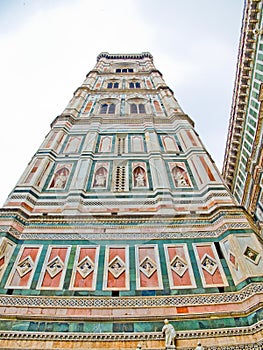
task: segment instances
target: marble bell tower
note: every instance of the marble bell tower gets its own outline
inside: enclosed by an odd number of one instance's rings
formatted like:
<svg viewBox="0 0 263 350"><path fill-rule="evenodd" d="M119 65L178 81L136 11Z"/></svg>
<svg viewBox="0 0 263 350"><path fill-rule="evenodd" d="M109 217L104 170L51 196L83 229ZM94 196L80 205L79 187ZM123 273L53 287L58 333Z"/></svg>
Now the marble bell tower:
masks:
<svg viewBox="0 0 263 350"><path fill-rule="evenodd" d="M161 332L165 318L176 328L176 349L194 349L199 340L206 349L254 349L253 345L262 346L263 264L262 242L255 227L243 208L236 205L219 172L195 131L193 121L183 111L159 71L155 68L152 55L147 52L136 54L111 54L103 52L97 58L97 62L64 110L52 123L50 131L28 165L0 211L0 349L136 349L139 342L142 349L165 349L164 337Z"/></svg>

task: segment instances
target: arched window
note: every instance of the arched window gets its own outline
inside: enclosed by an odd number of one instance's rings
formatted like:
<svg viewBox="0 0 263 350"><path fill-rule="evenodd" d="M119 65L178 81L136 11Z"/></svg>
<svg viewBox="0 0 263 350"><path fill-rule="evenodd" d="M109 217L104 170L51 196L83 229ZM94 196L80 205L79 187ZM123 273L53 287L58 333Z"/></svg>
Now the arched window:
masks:
<svg viewBox="0 0 263 350"><path fill-rule="evenodd" d="M118 88L119 87L119 83L117 82L115 82L113 86L114 88Z"/></svg>
<svg viewBox="0 0 263 350"><path fill-rule="evenodd" d="M100 114L114 114L115 112L115 105L114 103L108 104L106 103L101 105Z"/></svg>
<svg viewBox="0 0 263 350"><path fill-rule="evenodd" d="M145 106L144 104L139 104L139 112L140 114L145 113L146 113Z"/></svg>
<svg viewBox="0 0 263 350"><path fill-rule="evenodd" d="M111 103L113 104L110 104L108 110L108 114L114 114L115 112L115 104Z"/></svg>
<svg viewBox="0 0 263 350"><path fill-rule="evenodd" d="M141 114L146 113L145 106L144 104L140 104L132 103L130 106L130 113L133 114Z"/></svg>
<svg viewBox="0 0 263 350"><path fill-rule="evenodd" d="M109 104L102 104L101 107L100 114L106 114L107 113L108 105Z"/></svg>
<svg viewBox="0 0 263 350"><path fill-rule="evenodd" d="M107 88L112 88L113 87L113 83L111 81L109 84L108 82Z"/></svg>
<svg viewBox="0 0 263 350"><path fill-rule="evenodd" d="M134 103L130 105L130 113L135 114L139 113L138 112L137 104Z"/></svg>
<svg viewBox="0 0 263 350"><path fill-rule="evenodd" d="M129 82L129 88L136 88L137 89L141 87L141 86L140 82Z"/></svg>

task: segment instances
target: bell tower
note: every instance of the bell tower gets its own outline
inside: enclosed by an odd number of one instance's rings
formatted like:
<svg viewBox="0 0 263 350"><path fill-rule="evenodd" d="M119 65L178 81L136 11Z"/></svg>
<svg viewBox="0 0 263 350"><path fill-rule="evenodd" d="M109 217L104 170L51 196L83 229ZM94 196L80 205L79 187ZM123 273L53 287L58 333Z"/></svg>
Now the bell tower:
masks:
<svg viewBox="0 0 263 350"><path fill-rule="evenodd" d="M220 349L233 345L244 346L260 345L262 328L263 262L262 242L249 218L241 207L236 206L215 165L196 132L193 121L184 112L154 64L152 55L147 52L136 54L111 54L104 52L97 57L97 62L64 110L52 123L50 131L20 178L0 212L0 291L1 295L0 348L15 348L18 340L21 349L40 349L43 343L50 349L78 346L78 349L136 349L137 343L141 343L143 349L165 349L162 331L164 319L168 319L177 331L176 349L195 348L198 340L202 339L202 345Z"/></svg>

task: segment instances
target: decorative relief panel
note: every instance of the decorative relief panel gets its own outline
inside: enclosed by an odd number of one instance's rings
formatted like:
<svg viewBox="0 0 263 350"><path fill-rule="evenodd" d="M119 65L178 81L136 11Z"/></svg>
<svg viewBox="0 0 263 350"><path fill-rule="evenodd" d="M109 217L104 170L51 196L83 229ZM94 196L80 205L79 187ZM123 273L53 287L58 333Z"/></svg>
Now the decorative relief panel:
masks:
<svg viewBox="0 0 263 350"><path fill-rule="evenodd" d="M72 275L69 289L74 290L96 290L97 272L98 268L99 252L99 246L77 246L75 258Z"/></svg>
<svg viewBox="0 0 263 350"><path fill-rule="evenodd" d="M226 277L219 258L215 247L213 243L197 243L193 245L199 271L202 281L204 288L211 287L220 287L227 286L228 284Z"/></svg>
<svg viewBox="0 0 263 350"><path fill-rule="evenodd" d="M167 269L169 278L170 288L173 289L196 288L196 285L189 255L186 244L165 244L164 246L165 252Z"/></svg>
<svg viewBox="0 0 263 350"><path fill-rule="evenodd" d="M48 188L51 189L65 189L73 166L73 163L60 163L62 164L57 164L55 168L54 173L49 184Z"/></svg>
<svg viewBox="0 0 263 350"><path fill-rule="evenodd" d="M16 244L10 240L4 237L3 236L0 240L0 282L7 267L14 250L16 246Z"/></svg>
<svg viewBox="0 0 263 350"><path fill-rule="evenodd" d="M37 289L47 289L51 290L62 289L67 267L68 260L70 252L71 246L49 246L43 266L37 286Z"/></svg>
<svg viewBox="0 0 263 350"><path fill-rule="evenodd" d="M30 288L31 284L43 246L41 245L22 245L13 267L6 284L5 288L28 289Z"/></svg>
<svg viewBox="0 0 263 350"><path fill-rule="evenodd" d="M175 188L182 187L190 187L192 186L189 175L186 169L185 163L181 162L169 162L170 173L172 177L173 183Z"/></svg>
<svg viewBox="0 0 263 350"><path fill-rule="evenodd" d="M142 290L156 290L163 289L162 277L161 273L159 256L158 247L157 245L144 245L140 246L135 246L136 262L136 285L137 289Z"/></svg>
<svg viewBox="0 0 263 350"><path fill-rule="evenodd" d="M258 276L262 276L263 266L263 251L261 243L258 240L255 234L244 234L240 235L230 235L221 242L221 246L230 270L234 281L236 285L245 279L249 277Z"/></svg>
<svg viewBox="0 0 263 350"><path fill-rule="evenodd" d="M132 184L133 188L148 188L148 183L147 170L146 163L144 162L133 162L132 165Z"/></svg>
<svg viewBox="0 0 263 350"><path fill-rule="evenodd" d="M97 162L95 165L93 173L92 186L92 188L96 188L100 189L107 188L108 186L109 171L110 167L110 163L108 162Z"/></svg>
<svg viewBox="0 0 263 350"><path fill-rule="evenodd" d="M103 290L130 290L129 275L129 246L121 246L115 245L117 246L106 246L105 257L104 275L103 284Z"/></svg>

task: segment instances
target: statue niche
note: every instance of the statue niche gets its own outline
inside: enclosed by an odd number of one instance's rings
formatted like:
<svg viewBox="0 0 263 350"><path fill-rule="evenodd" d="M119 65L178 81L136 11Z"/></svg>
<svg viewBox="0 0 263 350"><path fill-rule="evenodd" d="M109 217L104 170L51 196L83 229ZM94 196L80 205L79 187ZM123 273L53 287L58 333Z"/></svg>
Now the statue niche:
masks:
<svg viewBox="0 0 263 350"><path fill-rule="evenodd" d="M98 188L104 188L106 187L108 171L107 170L105 167L101 166L96 171L94 176L93 187Z"/></svg>
<svg viewBox="0 0 263 350"><path fill-rule="evenodd" d="M55 188L64 189L66 185L67 180L69 175L69 170L65 167L63 167L57 171L54 175L53 179L51 183L50 188Z"/></svg>
<svg viewBox="0 0 263 350"><path fill-rule="evenodd" d="M145 187L147 186L146 173L144 169L140 166L137 166L133 171L133 181L134 187Z"/></svg>
<svg viewBox="0 0 263 350"><path fill-rule="evenodd" d="M172 176L174 181L175 187L189 187L190 185L190 183L186 170L181 167L177 165L172 169Z"/></svg>

